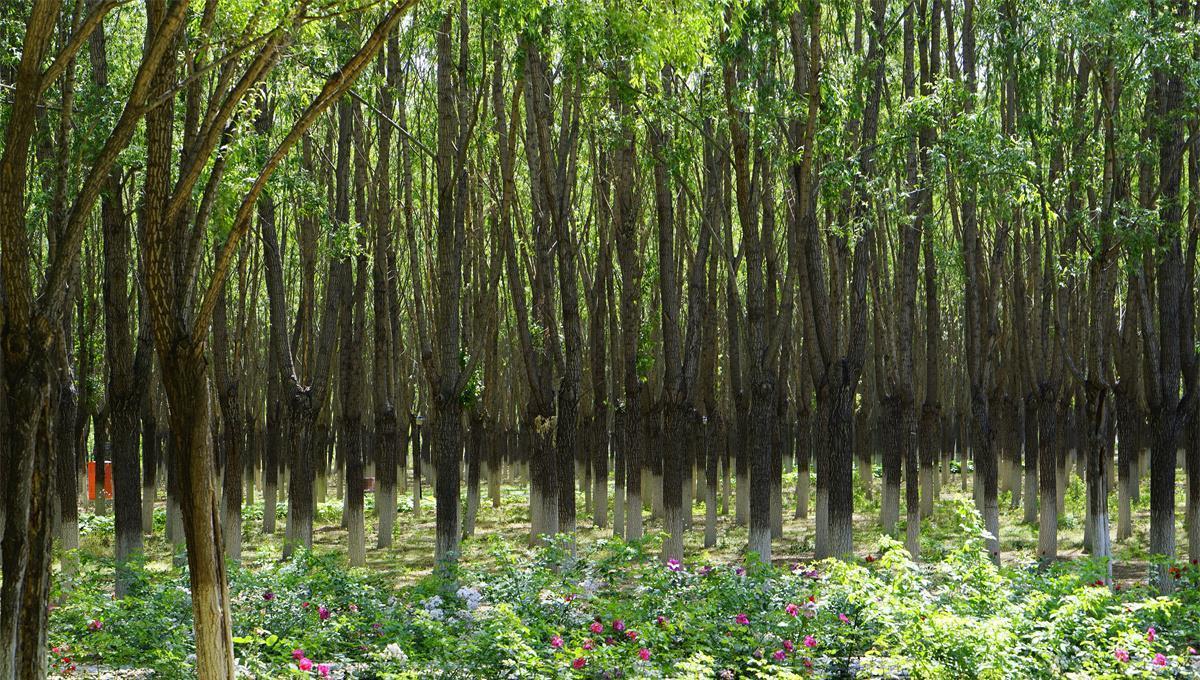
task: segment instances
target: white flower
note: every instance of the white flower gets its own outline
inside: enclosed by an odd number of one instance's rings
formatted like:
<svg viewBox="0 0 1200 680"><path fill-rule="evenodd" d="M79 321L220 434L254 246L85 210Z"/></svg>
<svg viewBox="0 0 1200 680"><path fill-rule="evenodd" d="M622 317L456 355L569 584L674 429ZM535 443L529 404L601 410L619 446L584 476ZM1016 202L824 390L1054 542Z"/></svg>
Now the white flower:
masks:
<svg viewBox="0 0 1200 680"><path fill-rule="evenodd" d="M439 596L435 595L425 600L422 604L426 614L432 619L440 621L444 619L444 612L442 609L443 599Z"/></svg>
<svg viewBox="0 0 1200 680"><path fill-rule="evenodd" d="M481 593L477 588L463 586L455 593L459 598L463 600L468 611L474 611L479 607L482 601L483 597Z"/></svg>
<svg viewBox="0 0 1200 680"><path fill-rule="evenodd" d="M385 654L392 659L403 663L407 661L407 656L397 643L389 643L385 649Z"/></svg>

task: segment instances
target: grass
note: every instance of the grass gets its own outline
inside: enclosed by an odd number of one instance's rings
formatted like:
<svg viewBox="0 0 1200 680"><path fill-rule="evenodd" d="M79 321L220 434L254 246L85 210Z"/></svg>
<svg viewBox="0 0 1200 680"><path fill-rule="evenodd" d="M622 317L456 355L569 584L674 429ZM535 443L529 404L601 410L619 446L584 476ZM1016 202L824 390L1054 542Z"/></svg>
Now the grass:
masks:
<svg viewBox="0 0 1200 680"><path fill-rule="evenodd" d="M391 548L376 548L377 522L374 511L374 498L368 494L366 508L367 566L399 585L410 584L431 573L434 544L434 499L426 477L420 513L412 513L411 479L400 499ZM490 559L488 538L518 545L528 542L529 524L527 486L510 477L506 468L499 507L492 507L484 479L475 535L462 543L462 560L467 563L485 563ZM716 546L703 548L705 508L699 497L693 505L693 527L685 536L685 554L691 559L716 563L739 562L747 539L747 529L734 521L735 494L730 495L728 514L719 514ZM1148 540L1149 504L1148 479L1143 476L1140 502L1133 505L1133 534L1128 540L1113 543L1115 572L1119 581L1145 581L1148 571ZM795 471L786 471L783 479L784 537L773 542L773 561L780 565L813 558L814 518L811 509L806 519L793 519ZM256 493L254 505L244 508L242 565L249 568L277 561L282 554L286 504L282 499L277 508L277 533L263 535L261 493ZM1002 560L1007 564L1018 564L1035 560L1038 526L1022 522L1022 508L1011 509L1011 495L1007 491L1000 496ZM879 523L880 483L877 472L869 498L859 477L855 481L854 545L859 556L878 552L883 537ZM319 502L314 520L313 551L321 555L334 555L345 560L348 533L340 526L341 502L336 496L336 484L330 479L325 502ZM1059 516L1058 549L1061 560L1086 558L1082 549L1084 485L1072 468L1063 511ZM94 517L87 508L81 515L81 551L100 557L112 554L111 517ZM172 547L164 538L165 511L161 497L156 508L155 534L144 537L147 568L153 572L171 570ZM612 496L609 492L609 528L597 529L586 511L584 494L577 494L578 520L576 538L583 545L611 536ZM948 548L945 533L938 530L939 511L935 506L934 516L922 522L922 559L935 560ZM943 502L965 498L957 472L952 474L938 496ZM1180 476L1177 536L1185 538L1183 503L1186 481ZM645 528L647 535L663 531L661 518L653 517L646 503ZM1111 522L1115 533L1117 499L1114 491L1109 500ZM903 497L897 536L904 536ZM1186 547L1181 540L1180 553L1186 555Z"/></svg>

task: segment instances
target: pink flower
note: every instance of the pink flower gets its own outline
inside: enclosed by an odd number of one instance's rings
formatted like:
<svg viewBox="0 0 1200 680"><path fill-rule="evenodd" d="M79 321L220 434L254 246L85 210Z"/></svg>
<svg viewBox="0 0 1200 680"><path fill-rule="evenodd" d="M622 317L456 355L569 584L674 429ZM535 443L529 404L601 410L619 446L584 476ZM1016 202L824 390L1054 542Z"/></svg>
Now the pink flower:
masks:
<svg viewBox="0 0 1200 680"><path fill-rule="evenodd" d="M324 621L330 618L330 610L323 605L318 608L318 612L320 620Z"/></svg>
<svg viewBox="0 0 1200 680"><path fill-rule="evenodd" d="M1194 655L1198 654L1196 649L1192 647L1188 647L1187 652L1190 655Z"/></svg>
<svg viewBox="0 0 1200 680"><path fill-rule="evenodd" d="M550 647L557 649L563 647L563 638L559 635L556 634L551 637L550 642Z"/></svg>
<svg viewBox="0 0 1200 680"><path fill-rule="evenodd" d="M581 646L583 650L589 650L589 651L594 649L594 644L592 640L588 639L583 642Z"/></svg>
<svg viewBox="0 0 1200 680"><path fill-rule="evenodd" d="M600 634L603 630L603 624L598 621L594 621L590 626L590 631L595 634Z"/></svg>
<svg viewBox="0 0 1200 680"><path fill-rule="evenodd" d="M614 630L620 632L625 630L625 625L622 619L617 619L613 621L612 626Z"/></svg>
<svg viewBox="0 0 1200 680"><path fill-rule="evenodd" d="M809 658L805 657L802 662L805 667L811 669L813 665L811 660Z"/></svg>
<svg viewBox="0 0 1200 680"><path fill-rule="evenodd" d="M353 613L358 613L359 609L358 605L354 603L351 603L348 608Z"/></svg>
<svg viewBox="0 0 1200 680"><path fill-rule="evenodd" d="M587 663L587 659L584 657L576 657L572 662L572 668L577 670L581 669L585 667Z"/></svg>
<svg viewBox="0 0 1200 680"><path fill-rule="evenodd" d="M787 653L784 649L778 649L773 654L773 658L777 661L782 661L786 659Z"/></svg>
<svg viewBox="0 0 1200 680"><path fill-rule="evenodd" d="M297 648L292 651L292 658L295 660L299 660L305 657L305 652L301 649Z"/></svg>
<svg viewBox="0 0 1200 680"><path fill-rule="evenodd" d="M1146 637L1147 641L1152 642L1156 641L1156 629L1152 626L1147 629Z"/></svg>
<svg viewBox="0 0 1200 680"><path fill-rule="evenodd" d="M1165 666L1167 662L1166 657L1161 653L1156 653L1152 661L1153 664L1159 666Z"/></svg>
<svg viewBox="0 0 1200 680"><path fill-rule="evenodd" d="M94 619L89 622L87 626L89 630L94 631L99 631L103 629L103 622L100 620Z"/></svg>
<svg viewBox="0 0 1200 680"><path fill-rule="evenodd" d="M1129 659L1129 655L1128 651L1122 648L1117 648L1114 652L1114 656L1119 662L1126 663Z"/></svg>
<svg viewBox="0 0 1200 680"><path fill-rule="evenodd" d="M814 648L817 644L815 637L811 635L806 635L804 639L804 646L810 648Z"/></svg>
<svg viewBox="0 0 1200 680"><path fill-rule="evenodd" d="M735 616L735 622L739 625L749 625L750 621L747 615L743 613L740 613Z"/></svg>
<svg viewBox="0 0 1200 680"><path fill-rule="evenodd" d="M320 664L316 667L321 678L328 678L330 674L330 666L326 664Z"/></svg>
<svg viewBox="0 0 1200 680"><path fill-rule="evenodd" d="M740 577L745 576L746 572L745 568L739 566L734 568L735 575Z"/></svg>
<svg viewBox="0 0 1200 680"><path fill-rule="evenodd" d="M268 590L262 594L262 598L266 601L270 601L274 600L276 596L272 591Z"/></svg>
<svg viewBox="0 0 1200 680"><path fill-rule="evenodd" d="M682 571L682 564L678 559L672 558L666 562L667 569L671 571L676 572Z"/></svg>
<svg viewBox="0 0 1200 680"><path fill-rule="evenodd" d="M785 639L782 644L784 649L788 652L794 651L795 647L794 643L789 639Z"/></svg>
<svg viewBox="0 0 1200 680"><path fill-rule="evenodd" d="M849 623L849 619L847 615L844 613L839 613L838 617L841 622L844 623Z"/></svg>
<svg viewBox="0 0 1200 680"><path fill-rule="evenodd" d="M638 654L639 658L643 661L647 661L650 659L651 655L650 651L646 648L643 647L638 650Z"/></svg>
<svg viewBox="0 0 1200 680"><path fill-rule="evenodd" d="M626 633L626 637L631 640L637 640L639 633L635 630L628 630Z"/></svg>
<svg viewBox="0 0 1200 680"><path fill-rule="evenodd" d="M605 644L607 645L611 645L615 644L615 641L613 637L609 636L605 638Z"/></svg>
<svg viewBox="0 0 1200 680"><path fill-rule="evenodd" d="M313 667L313 662L309 659L306 656L298 660L297 666L299 670L307 672Z"/></svg>
<svg viewBox="0 0 1200 680"><path fill-rule="evenodd" d="M667 620L664 616L660 615L656 617L656 624L660 626L665 625L667 621Z"/></svg>
<svg viewBox="0 0 1200 680"><path fill-rule="evenodd" d="M796 617L800 611L800 607L794 603L788 603L785 607L785 612L792 617Z"/></svg>

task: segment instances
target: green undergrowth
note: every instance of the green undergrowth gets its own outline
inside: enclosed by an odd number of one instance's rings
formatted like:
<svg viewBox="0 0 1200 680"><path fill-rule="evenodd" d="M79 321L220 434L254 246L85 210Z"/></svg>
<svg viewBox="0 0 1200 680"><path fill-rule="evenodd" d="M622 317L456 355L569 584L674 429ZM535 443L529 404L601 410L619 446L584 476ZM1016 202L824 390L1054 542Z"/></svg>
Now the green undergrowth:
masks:
<svg viewBox="0 0 1200 680"><path fill-rule="evenodd" d="M286 561L257 558L258 550L229 572L236 657L246 677L458 678L631 677L905 677L924 678L1191 677L1200 671L1189 648L1200 646L1200 595L1197 568L1183 564L1179 591L1165 598L1138 581L1113 589L1095 584L1102 566L1083 558L1061 562L1042 572L1023 559L998 567L986 558L979 518L968 503L947 499L923 526L924 561L915 564L894 540L877 536L872 552L849 561L798 562L763 566L725 550L692 550L683 564L663 564L657 557L661 534L634 543L582 534L574 554L561 542L531 549L507 530L485 531L464 545L465 555L451 578L423 577L416 570L346 569L342 555L325 544ZM80 567L56 585L49 641L55 669L146 668L163 678L194 678L187 573L155 560L135 566L131 595L119 601L111 597L112 563L84 549L74 556ZM498 515L488 525L516 518Z"/></svg>

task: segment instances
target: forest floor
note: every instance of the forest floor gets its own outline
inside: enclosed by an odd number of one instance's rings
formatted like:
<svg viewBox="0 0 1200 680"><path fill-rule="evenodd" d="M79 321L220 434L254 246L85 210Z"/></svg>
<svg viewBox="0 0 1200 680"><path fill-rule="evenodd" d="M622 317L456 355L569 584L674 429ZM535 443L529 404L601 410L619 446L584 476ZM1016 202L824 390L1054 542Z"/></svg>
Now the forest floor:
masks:
<svg viewBox="0 0 1200 680"><path fill-rule="evenodd" d="M410 585L431 573L434 544L434 501L426 478L419 512L413 516L411 477L399 501L392 548L376 548L377 524L372 494L366 495L367 566L401 585ZM528 486L506 478L501 487L500 508L493 507L483 483L475 536L462 544L462 562L487 563L492 540L520 546L529 539ZM747 539L747 527L735 523L735 493L730 493L726 510L718 514L717 545L703 548L705 509L702 497L694 500L692 529L685 533L685 553L690 560L727 564L741 560ZM773 541L773 562L780 566L813 559L815 527L812 508L805 519L796 518L795 471L786 471L783 482L783 538ZM1121 581L1145 580L1148 572L1149 478L1142 476L1140 498L1131 504L1133 532L1130 538L1113 544L1115 578ZM1013 507L1011 492L1000 494L1001 557L1004 564L1018 565L1036 561L1038 525L1024 522L1022 506ZM274 536L261 533L263 507L260 498L245 510L243 528L243 564L264 564L278 560L282 552L286 504L282 499L277 508L277 528ZM1085 490L1081 479L1072 473L1058 522L1058 556L1060 561L1087 558L1083 548ZM348 533L341 525L341 504L337 481L330 478L324 500L318 502L313 535L313 552L346 559ZM878 465L870 496L857 476L855 482L854 546L859 557L879 553L883 536L880 525L880 484ZM155 535L146 537L147 568L152 571L170 569L171 548L162 531L164 504L159 494ZM612 537L612 494L609 498L608 527L596 528L581 492L577 497L578 518L576 536L582 546ZM971 476L967 476L965 492L959 475L953 472L939 490L938 502L970 500ZM1179 555L1187 554L1185 519L1186 479L1179 475L1176 517ZM100 556L111 552L111 534L103 531L91 532L84 528L81 548ZM925 532L922 548L925 559L936 560L948 548L939 535ZM643 523L647 535L663 530L662 522L647 506ZM1116 535L1117 493L1110 493L1110 525ZM897 536L903 536L905 511L902 497ZM84 516L80 522L85 526L98 518ZM101 529L108 526L107 518L99 518Z"/></svg>
<svg viewBox="0 0 1200 680"><path fill-rule="evenodd" d="M430 581L434 528L434 507L431 490L426 486L419 515L412 512L411 480L401 499L391 548L375 549L374 496L367 496L367 570L346 570L347 532L340 526L341 510L336 481L330 479L324 502L318 502L312 553L290 562L280 561L286 504L277 506L278 532L271 536L263 536L261 493L244 510L242 561L231 579L234 593L261 592L264 599L295 589L295 599L304 599L302 611L309 611L307 598L319 603L318 591L330 602L340 601L341 611L331 603L329 607L340 614L348 607L356 612L370 605L355 603L357 591L373 592L380 611L397 606L398 599L414 611L429 614L432 594L440 591ZM96 516L87 509L81 516L81 549L73 558L82 564L77 573L61 577L57 596L62 605L51 616L51 642L59 651L51 655L58 672L75 667L69 676L130 677L177 677L161 669L170 665L163 659L188 659L186 636L147 656L139 646L152 645L164 626L190 626L189 613L173 590L185 590L186 578L172 564L172 547L164 538L165 513L160 499L155 515L155 534L146 537L143 602L131 603L132 597L117 606L126 608L109 612L105 594L112 590L112 516ZM235 631L245 627L239 645L253 648L246 656L258 660L258 666L246 667L248 677L285 677L263 668L274 668L281 649L292 645L338 659L333 677L414 677L402 673L377 675L364 669L379 667L383 662L368 655L381 653L381 649L400 651L384 641L397 640L414 659L418 650L430 658L441 658L436 651L428 651L430 632L405 629L378 641L380 649L350 643L354 635L386 635L378 620L373 630L345 628L335 635L297 619L279 619L264 609L258 597L235 596L235 606L253 607L246 624L239 624L235 615ZM512 571L518 566L535 569L547 552L528 548L528 487L506 478L500 489L501 505L496 509L489 500L486 479L481 486L482 497L474 537L465 540L462 547L463 582L480 584L488 594L487 609L500 604L505 598L492 602L489 587L504 590L513 579L523 585L512 587L517 591L530 586L525 576L514 577ZM1040 596L1052 591L1060 598L1061 578L1067 578L1073 586L1089 584L1099 572L1082 551L1084 488L1079 478L1072 473L1059 522L1059 576L1031 579L1037 541L1037 526L1022 523L1022 508L1013 508L1008 492L1001 495L1001 544L1005 576L991 576L1029 589ZM543 598L546 590L576 589L617 554L628 560L626 577L620 598L627 598L645 569L652 569L662 522L647 511L645 527L648 541L614 552L611 527L598 530L585 510L585 496L579 493L578 550L587 579L578 574L573 586L557 566L540 573L541 592L534 590L533 599ZM969 507L969 491L964 493L959 476L953 473L943 486L932 519L922 522L922 570L932 579L922 596L932 604L943 588L958 589L957 578L945 574L960 560L962 547L972 538L954 513ZM693 508L693 529L686 534L684 565L707 576L709 568L736 569L742 564L747 529L734 523L734 496L730 495L728 513L718 516L718 544L706 550L702 545L705 509L699 498ZM1147 555L1148 493L1144 477L1140 502L1133 505L1133 537L1114 544L1115 578L1120 596L1145 598L1149 563ZM790 567L812 561L814 531L812 513L805 519L795 519L795 472L787 471L783 483L784 537L773 542L773 560L780 574L786 574ZM879 478L875 478L869 498L859 480L855 485L855 546L860 565L884 558L893 543L879 531ZM170 612L156 625L144 621L144 629L113 630L96 636L97 609L111 618L159 616L159 612ZM846 663L859 664L876 654L865 641L839 640L845 649ZM896 667L908 670L882 672L886 676L923 677L919 664L905 660ZM721 656L704 642L694 645L703 660ZM701 677L705 676L651 673L647 666L638 677ZM764 589L781 588L777 574L764 576ZM482 677L473 666L469 671L450 673L445 677ZM931 612L953 611L960 605L956 602L938 604ZM728 592L717 589L711 598L729 604ZM854 676L846 667L818 675ZM1190 645L1200 636L1199 628L1195 635L1183 633L1179 639ZM1177 511L1179 537L1187 537L1182 524L1183 506ZM692 662L690 656L663 667L674 669ZM1109 499L1115 533L1116 493ZM286 676L313 676L290 666ZM747 641L752 657L754 644L762 652L762 639ZM830 576L829 597L836 591L837 578ZM1200 607L1183 618L1200 620ZM863 577L863 573L841 575L852 582ZM902 509L898 535L903 536L904 513ZM598 609L619 605L599 603L602 598L593 604ZM526 624L535 628L548 624L540 619L536 626L523 617ZM362 653L344 653L346 647L357 647ZM1186 540L1182 540L1178 553L1186 555ZM619 579L609 576L610 586L617 588ZM665 585L663 598L669 599L671 585ZM144 666L156 669L151 673L138 669ZM395 614L380 614L386 622ZM829 670L830 657L821 657ZM1181 660L1175 670L1185 669ZM78 634L85 627L91 634ZM499 656L517 653L507 650ZM532 656L522 663L534 663ZM431 608L440 613L440 604ZM680 650L690 645L678 643ZM813 662L805 656L805 666ZM1028 677L1019 673L1011 677Z"/></svg>

